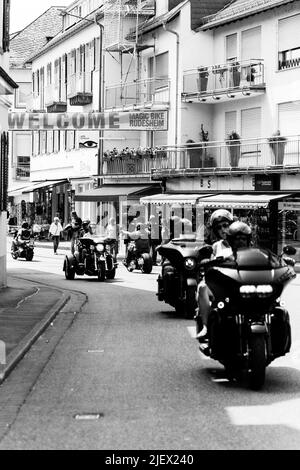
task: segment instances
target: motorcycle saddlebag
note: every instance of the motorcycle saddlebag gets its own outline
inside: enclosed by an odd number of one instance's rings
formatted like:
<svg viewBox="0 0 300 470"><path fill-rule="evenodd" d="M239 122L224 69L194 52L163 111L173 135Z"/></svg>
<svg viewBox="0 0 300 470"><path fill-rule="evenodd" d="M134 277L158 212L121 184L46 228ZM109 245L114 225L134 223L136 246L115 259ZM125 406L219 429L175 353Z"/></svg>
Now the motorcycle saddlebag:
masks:
<svg viewBox="0 0 300 470"><path fill-rule="evenodd" d="M290 321L288 311L280 307L276 307L271 317L271 324L270 328L271 332L271 336L272 354L276 357L282 356L290 351L291 343L291 332Z"/></svg>

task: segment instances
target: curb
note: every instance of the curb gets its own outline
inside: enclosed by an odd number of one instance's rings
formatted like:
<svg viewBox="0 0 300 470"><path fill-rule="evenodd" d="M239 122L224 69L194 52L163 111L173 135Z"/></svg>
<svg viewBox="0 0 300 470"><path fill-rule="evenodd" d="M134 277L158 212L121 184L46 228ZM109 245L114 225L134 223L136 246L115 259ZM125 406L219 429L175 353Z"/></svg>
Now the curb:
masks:
<svg viewBox="0 0 300 470"><path fill-rule="evenodd" d="M45 316L21 341L15 349L11 352L7 358L7 363L4 367L0 369L0 384L1 384L29 350L33 344L45 330L60 311L66 304L70 300L71 296L70 294L63 294L63 298L56 302L56 303L48 312Z"/></svg>

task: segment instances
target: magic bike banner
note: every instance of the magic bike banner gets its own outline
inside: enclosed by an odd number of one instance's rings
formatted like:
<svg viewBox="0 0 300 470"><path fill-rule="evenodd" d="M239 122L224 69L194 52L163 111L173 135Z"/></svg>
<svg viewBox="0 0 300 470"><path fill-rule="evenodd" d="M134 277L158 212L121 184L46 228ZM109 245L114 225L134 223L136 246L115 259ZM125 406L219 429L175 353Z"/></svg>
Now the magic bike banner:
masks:
<svg viewBox="0 0 300 470"><path fill-rule="evenodd" d="M163 131L168 130L168 111L164 110L148 111L129 112L89 113L46 113L10 112L8 116L9 126L9 130L29 130L33 131L44 130L109 130L142 130L151 131L149 130Z"/></svg>

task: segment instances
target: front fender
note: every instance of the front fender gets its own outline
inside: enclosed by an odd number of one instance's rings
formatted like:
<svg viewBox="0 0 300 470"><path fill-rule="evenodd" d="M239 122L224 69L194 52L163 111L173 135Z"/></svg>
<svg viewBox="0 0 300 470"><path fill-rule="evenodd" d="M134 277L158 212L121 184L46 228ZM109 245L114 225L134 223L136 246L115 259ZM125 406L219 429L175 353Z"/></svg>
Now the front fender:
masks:
<svg viewBox="0 0 300 470"><path fill-rule="evenodd" d="M268 331L266 324L260 323L252 323L250 326L251 333L256 334L266 334Z"/></svg>
<svg viewBox="0 0 300 470"><path fill-rule="evenodd" d="M63 271L65 271L67 264L70 267L75 269L76 267L76 258L72 255L67 255L65 258L63 267Z"/></svg>

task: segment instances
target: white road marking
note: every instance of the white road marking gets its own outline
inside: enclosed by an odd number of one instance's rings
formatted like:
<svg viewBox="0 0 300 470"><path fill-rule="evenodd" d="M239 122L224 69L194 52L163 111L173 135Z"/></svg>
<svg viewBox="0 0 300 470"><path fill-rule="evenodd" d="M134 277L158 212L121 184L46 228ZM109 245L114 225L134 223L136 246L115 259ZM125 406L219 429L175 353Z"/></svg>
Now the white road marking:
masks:
<svg viewBox="0 0 300 470"><path fill-rule="evenodd" d="M295 429L299 431L300 429L300 398L294 399L263 406L251 406L231 407L227 407L226 410L232 423L238 426L242 426L273 425L284 425Z"/></svg>

